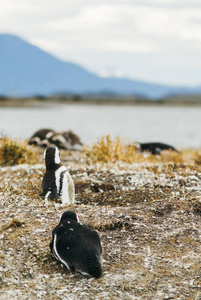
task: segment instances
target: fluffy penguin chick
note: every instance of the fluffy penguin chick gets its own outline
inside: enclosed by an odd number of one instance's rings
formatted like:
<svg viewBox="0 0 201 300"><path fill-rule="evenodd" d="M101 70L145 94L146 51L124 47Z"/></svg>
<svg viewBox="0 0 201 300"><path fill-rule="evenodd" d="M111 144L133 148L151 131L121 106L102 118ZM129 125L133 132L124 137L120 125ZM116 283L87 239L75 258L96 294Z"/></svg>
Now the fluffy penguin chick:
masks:
<svg viewBox="0 0 201 300"><path fill-rule="evenodd" d="M59 224L53 229L52 234L52 240L49 246L52 253L55 258L60 261L70 270L74 272L79 272L85 275L89 275L93 277L98 278L102 275L102 263L101 265L102 257L102 251L100 239L98 233L94 230L87 226L80 224L78 219L76 213L72 211L65 211L61 216Z"/></svg>
<svg viewBox="0 0 201 300"><path fill-rule="evenodd" d="M49 147L45 150L44 155L45 162L46 168L46 172L44 175L42 183L42 193L39 195L41 196L45 199L56 200L61 199L61 203L72 204L75 202L75 194L74 183L70 175L65 166L63 166L60 162L60 160L59 151L57 147Z"/></svg>

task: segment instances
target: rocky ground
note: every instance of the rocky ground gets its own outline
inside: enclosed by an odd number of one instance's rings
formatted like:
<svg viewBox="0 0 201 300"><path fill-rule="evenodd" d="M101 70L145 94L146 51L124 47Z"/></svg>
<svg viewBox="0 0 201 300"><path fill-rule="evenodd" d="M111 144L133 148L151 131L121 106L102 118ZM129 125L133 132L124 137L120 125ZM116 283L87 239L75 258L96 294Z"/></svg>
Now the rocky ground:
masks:
<svg viewBox="0 0 201 300"><path fill-rule="evenodd" d="M201 299L201 166L182 163L176 164L171 162L163 163L143 163L127 164L120 162L109 165L89 164L85 158L85 154L69 153L62 151L61 160L68 168L74 180L76 189L76 204L72 206L65 206L59 203L45 202L38 196L45 168L43 162L43 154L39 152L39 165L23 165L0 168L0 299L110 299ZM85 223L97 230L101 238L103 253L103 276L99 279L95 279L78 274L70 272L52 257L49 248L52 230L58 222L61 213L68 209L75 210L79 216L81 223Z"/></svg>

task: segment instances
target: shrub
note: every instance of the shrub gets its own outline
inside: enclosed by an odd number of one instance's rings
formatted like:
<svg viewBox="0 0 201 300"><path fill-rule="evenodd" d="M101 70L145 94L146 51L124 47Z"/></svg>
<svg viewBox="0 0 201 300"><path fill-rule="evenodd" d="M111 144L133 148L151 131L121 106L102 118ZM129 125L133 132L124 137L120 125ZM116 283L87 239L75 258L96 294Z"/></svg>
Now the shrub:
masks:
<svg viewBox="0 0 201 300"><path fill-rule="evenodd" d="M194 158L195 164L200 165L201 165L201 152L200 152L198 150L194 151L193 155L194 153Z"/></svg>
<svg viewBox="0 0 201 300"><path fill-rule="evenodd" d="M5 166L10 166L25 163L29 160L29 162L34 162L35 156L31 150L31 147L28 148L28 144L25 140L25 142L17 142L12 140L8 138L3 138L0 142L0 165Z"/></svg>
<svg viewBox="0 0 201 300"><path fill-rule="evenodd" d="M129 162L127 163L138 162L142 160L143 160L143 154L137 152L136 150L137 150L135 145L125 145L121 140L119 137L114 138L114 140L111 139L110 135L106 135L106 136L100 138L98 142L93 145L91 149L87 152L87 156L90 158L93 163L99 162L103 162L103 163L120 161Z"/></svg>

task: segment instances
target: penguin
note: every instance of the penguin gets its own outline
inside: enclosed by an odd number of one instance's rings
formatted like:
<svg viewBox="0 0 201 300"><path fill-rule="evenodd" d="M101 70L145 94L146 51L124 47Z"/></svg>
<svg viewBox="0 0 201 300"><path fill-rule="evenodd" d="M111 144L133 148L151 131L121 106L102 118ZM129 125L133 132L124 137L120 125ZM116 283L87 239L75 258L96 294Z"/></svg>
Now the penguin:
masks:
<svg viewBox="0 0 201 300"><path fill-rule="evenodd" d="M44 152L44 158L46 167L46 171L43 178L42 183L42 193L40 194L44 199L57 200L61 199L62 204L73 204L75 201L75 192L74 183L70 175L65 166L61 164L59 152L58 148L50 146Z"/></svg>
<svg viewBox="0 0 201 300"><path fill-rule="evenodd" d="M176 150L173 146L166 144L162 143L155 142L151 143L136 143L136 145L139 151L141 152L145 152L145 151L149 152L154 155L160 154L158 155L160 155L163 150L170 150L178 152L178 150Z"/></svg>
<svg viewBox="0 0 201 300"><path fill-rule="evenodd" d="M80 150L81 146L83 146L83 144L80 140L79 136L75 134L75 133L70 130L69 131L63 132L62 133L62 134L67 141L69 141L70 145L71 143L71 148L74 150Z"/></svg>
<svg viewBox="0 0 201 300"><path fill-rule="evenodd" d="M47 147L50 146L50 143L48 139L52 138L51 137L55 132L54 130L50 129L41 129L37 131L36 131L29 140L29 145L35 145L43 147Z"/></svg>
<svg viewBox="0 0 201 300"><path fill-rule="evenodd" d="M55 132L48 140L50 144L54 144L55 145L59 148L61 149L74 150L80 150L81 146L83 145L80 140L79 136L76 135L76 134L69 130L70 131L59 132Z"/></svg>
<svg viewBox="0 0 201 300"><path fill-rule="evenodd" d="M59 223L52 231L52 240L49 246L52 254L56 259L60 261L65 265L67 269L73 272L78 272L84 275L89 275L93 277L97 278L101 277L102 273L102 249L99 235L96 231L85 225L80 224L77 216L74 211L65 211L61 216Z"/></svg>
<svg viewBox="0 0 201 300"><path fill-rule="evenodd" d="M69 141L64 137L62 131L61 133L59 132L55 132L48 140L50 144L52 144L56 146L60 149L69 150L71 150L71 145Z"/></svg>

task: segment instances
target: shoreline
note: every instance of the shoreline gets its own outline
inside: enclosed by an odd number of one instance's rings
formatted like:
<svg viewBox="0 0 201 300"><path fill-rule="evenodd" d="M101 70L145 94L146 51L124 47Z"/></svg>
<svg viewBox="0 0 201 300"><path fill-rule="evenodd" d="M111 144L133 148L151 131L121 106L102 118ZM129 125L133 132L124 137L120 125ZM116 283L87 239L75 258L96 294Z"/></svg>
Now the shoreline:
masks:
<svg viewBox="0 0 201 300"><path fill-rule="evenodd" d="M92 97L78 96L78 98L74 97L54 97L22 98L10 98L4 97L6 98L0 97L0 107L42 107L50 105L57 105L61 104L70 105L113 105L121 105L125 106L129 105L136 106L154 106L169 107L173 106L180 107L186 106L189 107L201 106L201 96L195 96L187 96L169 97L155 100L147 99L132 97Z"/></svg>

